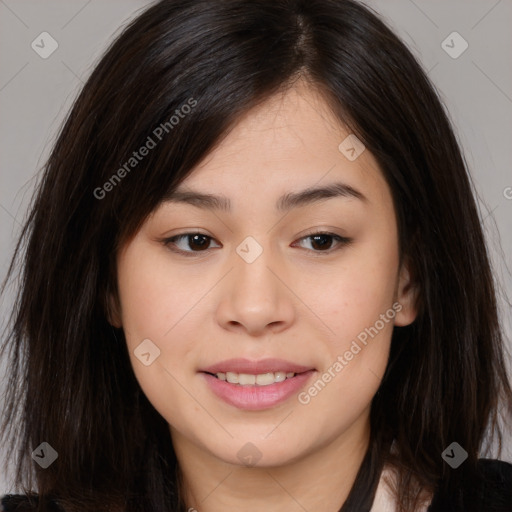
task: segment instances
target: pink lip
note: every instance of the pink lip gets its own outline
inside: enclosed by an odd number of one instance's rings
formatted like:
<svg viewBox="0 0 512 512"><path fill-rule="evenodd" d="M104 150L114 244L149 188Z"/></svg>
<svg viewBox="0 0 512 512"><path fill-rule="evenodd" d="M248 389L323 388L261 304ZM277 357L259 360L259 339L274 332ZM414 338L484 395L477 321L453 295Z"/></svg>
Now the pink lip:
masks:
<svg viewBox="0 0 512 512"><path fill-rule="evenodd" d="M263 359L258 361L253 361L242 358L236 358L223 361L202 369L198 371L216 374L230 372L256 375L261 374L280 371L288 373L303 373L314 369L313 368L293 363L285 360L272 358Z"/></svg>
<svg viewBox="0 0 512 512"><path fill-rule="evenodd" d="M281 382L266 386L233 384L221 380L214 376L207 373L202 374L213 393L229 404L240 409L251 410L258 410L267 409L277 405L285 401L304 387L306 383L315 372L313 369L296 375L292 378L288 378Z"/></svg>

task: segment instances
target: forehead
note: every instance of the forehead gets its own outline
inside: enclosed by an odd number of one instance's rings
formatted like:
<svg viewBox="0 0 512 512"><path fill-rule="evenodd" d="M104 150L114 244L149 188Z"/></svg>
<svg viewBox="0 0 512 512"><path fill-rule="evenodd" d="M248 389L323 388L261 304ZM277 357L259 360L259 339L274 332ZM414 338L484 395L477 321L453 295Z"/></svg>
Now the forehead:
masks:
<svg viewBox="0 0 512 512"><path fill-rule="evenodd" d="M386 185L378 165L373 156L362 145L354 146L358 142L350 132L335 116L319 92L300 82L286 92L277 94L241 116L222 140L196 167L179 188L191 188L205 192L217 191L226 194L237 191L241 194L248 190L273 191L277 194L295 188L303 189L318 184L342 180L354 188L380 188Z"/></svg>
<svg viewBox="0 0 512 512"><path fill-rule="evenodd" d="M286 92L277 94L241 116L224 136L219 144L203 159L180 185L165 195L161 204L166 210L173 205L193 205L208 210L238 214L260 212L270 209L279 214L300 206L312 205L325 198L336 197L362 200L358 203L375 207L384 214L393 207L389 189L374 157L332 112L327 103L317 90L300 82Z"/></svg>

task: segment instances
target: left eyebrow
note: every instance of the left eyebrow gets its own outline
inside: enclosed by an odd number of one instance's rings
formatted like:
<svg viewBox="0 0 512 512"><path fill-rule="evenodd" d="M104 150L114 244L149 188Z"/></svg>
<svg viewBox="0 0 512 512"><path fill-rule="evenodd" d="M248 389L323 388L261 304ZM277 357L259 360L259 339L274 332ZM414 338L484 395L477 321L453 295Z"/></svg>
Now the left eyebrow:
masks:
<svg viewBox="0 0 512 512"><path fill-rule="evenodd" d="M341 182L336 182L322 187L312 187L296 192L288 192L279 197L276 203L276 210L280 212L286 212L293 208L301 207L327 199L336 198L355 198L363 202L369 202L365 195L351 186ZM231 200L225 196L209 194L191 190L180 190L178 189L165 196L164 201L168 202L183 203L190 204L199 208L225 211L228 212L231 210Z"/></svg>

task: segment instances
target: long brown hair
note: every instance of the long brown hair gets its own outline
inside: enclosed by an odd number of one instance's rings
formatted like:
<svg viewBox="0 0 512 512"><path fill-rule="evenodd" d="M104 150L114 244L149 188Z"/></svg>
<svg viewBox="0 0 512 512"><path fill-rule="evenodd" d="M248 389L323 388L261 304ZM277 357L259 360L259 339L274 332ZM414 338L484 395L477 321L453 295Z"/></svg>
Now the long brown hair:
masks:
<svg viewBox="0 0 512 512"><path fill-rule="evenodd" d="M47 161L9 271L11 277L20 275L20 287L1 353L9 349L9 375L4 418L0 433L16 462L16 481L24 493L38 488L40 511L54 498L68 511L183 511L179 498L178 469L167 424L145 397L132 371L123 332L107 322L108 295L116 290L115 254L163 199L220 142L240 115L302 78L318 89L341 122L351 129L376 158L391 190L397 215L401 258L408 260L419 291L417 320L408 327L394 327L388 368L371 407L371 443L343 511L367 510L384 461L399 468L398 493L401 510L413 510L419 488L453 490L475 469L487 429L502 439L497 419L500 398L512 416L512 394L504 363L505 350L497 312L495 289L479 217L466 167L440 99L412 54L371 10L352 0L164 0L150 6L127 27L106 52L76 99ZM453 440L465 448L469 459L455 471L440 456ZM46 441L58 452L58 459L44 470L31 459L32 450ZM156 144L143 159L126 166L134 151L146 144L150 135ZM161 127L161 139L156 140L155 128ZM398 453L389 453L392 440Z"/></svg>

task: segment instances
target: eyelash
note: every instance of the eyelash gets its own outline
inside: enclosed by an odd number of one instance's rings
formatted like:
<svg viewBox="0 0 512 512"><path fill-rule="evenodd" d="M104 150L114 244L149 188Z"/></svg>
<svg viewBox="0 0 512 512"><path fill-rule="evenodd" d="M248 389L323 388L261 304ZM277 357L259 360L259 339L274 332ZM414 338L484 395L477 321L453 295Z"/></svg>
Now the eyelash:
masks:
<svg viewBox="0 0 512 512"><path fill-rule="evenodd" d="M189 257L196 257L202 254L210 253L210 248L202 251L184 251L173 246L175 242L193 236L198 235L214 241L213 237L200 232L188 232L180 234L161 240L164 246L173 252ZM352 242L351 238L344 237L330 232L312 232L300 238L299 241L318 236L327 236L331 237L337 241L338 245L327 250L321 251L316 251L312 250L317 256L328 255L341 248L347 246Z"/></svg>

